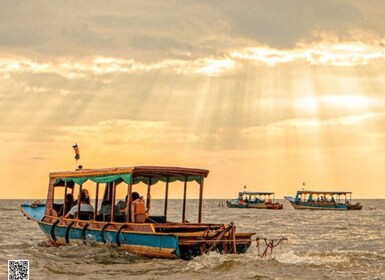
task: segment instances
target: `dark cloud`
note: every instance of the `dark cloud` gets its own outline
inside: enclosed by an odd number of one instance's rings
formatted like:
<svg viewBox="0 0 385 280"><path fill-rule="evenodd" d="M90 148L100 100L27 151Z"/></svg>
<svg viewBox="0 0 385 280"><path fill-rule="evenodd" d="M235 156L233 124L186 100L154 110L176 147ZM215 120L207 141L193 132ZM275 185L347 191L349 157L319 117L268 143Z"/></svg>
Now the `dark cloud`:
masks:
<svg viewBox="0 0 385 280"><path fill-rule="evenodd" d="M103 1L78 1L55 2L42 0L33 2L23 1L2 1L0 12L0 49L22 54L33 53L37 56L68 56L105 55L134 58L142 61L176 57L189 53L196 57L214 55L218 55L222 50L234 48L242 42L243 46L261 44L279 48L291 48L300 40L308 41L317 40L320 32L329 32L346 41L358 35L352 31L360 30L364 33L377 34L379 39L385 36L385 19L384 15L385 1L326 1L304 0L282 1L278 0L266 1L186 1L166 2L140 1L115 1L107 4Z"/></svg>

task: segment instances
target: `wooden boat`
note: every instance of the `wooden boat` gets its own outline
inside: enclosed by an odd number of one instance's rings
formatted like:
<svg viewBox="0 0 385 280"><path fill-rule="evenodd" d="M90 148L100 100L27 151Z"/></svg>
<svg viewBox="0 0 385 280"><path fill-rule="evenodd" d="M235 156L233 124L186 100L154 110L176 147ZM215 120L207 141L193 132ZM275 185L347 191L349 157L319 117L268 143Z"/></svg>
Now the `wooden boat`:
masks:
<svg viewBox="0 0 385 280"><path fill-rule="evenodd" d="M285 197L291 204L295 209L302 210L306 209L315 210L342 210L340 211L349 210L361 210L363 206L359 203L352 204L351 197L352 192L326 191L304 191L297 191L296 196L294 197ZM350 198L347 197L350 195Z"/></svg>
<svg viewBox="0 0 385 280"><path fill-rule="evenodd" d="M50 241L59 244L85 243L90 242L107 243L136 254L150 257L191 259L195 256L215 250L222 253L245 253L251 244L251 237L254 233L237 233L234 224L222 224L202 223L203 184L209 170L177 167L163 167L137 166L128 167L97 169L78 169L74 171L53 172L49 174L49 185L46 203L21 204L21 211L27 218L36 222ZM145 222L139 223L133 221L131 207L125 207L123 218L116 215L114 207L110 207L111 211L110 215L101 219L98 213L98 205L102 205L100 195L104 189L103 200L113 200L111 205L115 205L117 193L123 191L128 198L124 205L131 205L133 189L139 183L144 183L147 190L147 199L146 204L147 214ZM170 222L167 218L169 184L176 181L182 181L184 186L181 222ZM94 212L87 212L81 211L80 203L76 206L79 214L73 218L65 217L70 207L63 202L69 194L77 194L79 199L86 186L89 192L94 194L91 199L94 203ZM199 189L199 195L197 223L186 221L186 198L187 188L190 184ZM165 198L161 216L150 216L151 189L159 186L158 182L165 182Z"/></svg>
<svg viewBox="0 0 385 280"><path fill-rule="evenodd" d="M274 201L274 192L248 192L244 191L238 193L238 198L233 200L227 200L226 203L227 207L232 208L244 208L265 209L273 209L278 210L283 209L283 204ZM271 200L271 195L273 197Z"/></svg>

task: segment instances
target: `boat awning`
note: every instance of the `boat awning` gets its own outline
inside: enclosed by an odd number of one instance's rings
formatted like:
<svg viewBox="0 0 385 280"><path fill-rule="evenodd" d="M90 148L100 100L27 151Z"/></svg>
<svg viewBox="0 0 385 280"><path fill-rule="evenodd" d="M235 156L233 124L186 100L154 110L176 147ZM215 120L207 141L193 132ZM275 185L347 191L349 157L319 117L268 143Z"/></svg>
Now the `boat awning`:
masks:
<svg viewBox="0 0 385 280"><path fill-rule="evenodd" d="M164 167L142 166L136 167L123 167L100 169L79 169L75 171L66 171L50 173L50 178L55 179L54 185L59 185L65 182L73 182L80 185L89 180L98 183L124 182L128 184L132 181L135 184L142 182L146 184L154 184L160 181L164 182L185 181L192 182L190 181L195 181L199 183L202 177L207 177L209 170L191 168L175 167Z"/></svg>
<svg viewBox="0 0 385 280"><path fill-rule="evenodd" d="M297 194L310 194L327 195L342 195L351 194L352 192L335 191L297 191Z"/></svg>
<svg viewBox="0 0 385 280"><path fill-rule="evenodd" d="M273 192L239 192L239 196L246 195L272 195L275 193Z"/></svg>

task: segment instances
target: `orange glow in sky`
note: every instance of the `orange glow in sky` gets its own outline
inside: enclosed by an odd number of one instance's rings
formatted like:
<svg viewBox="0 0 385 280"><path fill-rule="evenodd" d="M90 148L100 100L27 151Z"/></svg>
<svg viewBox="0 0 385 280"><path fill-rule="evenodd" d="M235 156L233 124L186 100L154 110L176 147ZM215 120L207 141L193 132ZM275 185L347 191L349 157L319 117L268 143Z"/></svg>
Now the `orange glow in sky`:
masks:
<svg viewBox="0 0 385 280"><path fill-rule="evenodd" d="M233 198L246 184L249 191L274 191L277 197L294 194L305 182L308 189L352 191L355 198L385 198L385 33L384 1L371 4L358 1L345 1L321 3L303 0L287 4L262 1L228 3L219 7L213 3L196 1L162 3L130 1L106 6L96 1L85 1L81 3L26 3L4 5L4 16L0 20L0 106L2 114L0 121L0 174L2 181L0 198L44 198L48 188L48 172L75 169L72 144L79 144L81 158L79 162L86 168L143 165L155 165L197 167L211 170L203 191L206 198ZM161 187L153 196L161 197L164 191Z"/></svg>

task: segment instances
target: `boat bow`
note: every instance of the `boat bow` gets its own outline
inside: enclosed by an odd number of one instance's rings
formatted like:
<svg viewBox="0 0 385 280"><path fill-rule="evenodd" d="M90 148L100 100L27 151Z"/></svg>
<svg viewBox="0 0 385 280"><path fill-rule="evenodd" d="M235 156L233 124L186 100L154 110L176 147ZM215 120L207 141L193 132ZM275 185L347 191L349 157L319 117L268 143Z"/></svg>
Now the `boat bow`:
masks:
<svg viewBox="0 0 385 280"><path fill-rule="evenodd" d="M21 211L25 217L26 216L29 219L33 220L37 222L41 221L43 219L46 205L45 204L35 203L30 204L26 203L24 203L20 205L21 209Z"/></svg>

